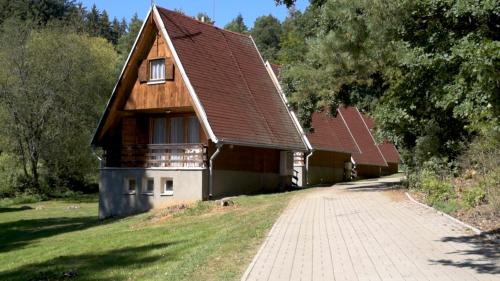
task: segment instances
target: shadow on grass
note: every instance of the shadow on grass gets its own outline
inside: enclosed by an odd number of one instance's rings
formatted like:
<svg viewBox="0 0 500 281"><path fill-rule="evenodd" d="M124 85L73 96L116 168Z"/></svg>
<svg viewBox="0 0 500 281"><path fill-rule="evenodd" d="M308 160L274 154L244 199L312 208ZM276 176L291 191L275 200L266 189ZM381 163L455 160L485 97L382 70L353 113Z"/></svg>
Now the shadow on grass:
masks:
<svg viewBox="0 0 500 281"><path fill-rule="evenodd" d="M470 246L470 250L458 250L450 254L458 254L464 257L462 261L455 261L446 259L434 260L430 260L431 262L448 266L452 266L460 268L469 268L474 270L479 273L500 274L500 268L497 262L500 258L500 249L498 241L488 240L484 237L499 235L500 229L495 229L495 230L478 235L472 235L456 237L445 237L440 240L444 242L462 243ZM476 258L470 257L475 256Z"/></svg>
<svg viewBox="0 0 500 281"><path fill-rule="evenodd" d="M146 266L149 263L155 262L160 259L167 261L176 259L176 255L170 252L166 254L164 252L153 255L151 251L157 250L177 244L183 241L176 241L178 242L161 243L132 247L127 247L105 252L76 255L60 256L44 262L25 265L5 272L0 272L0 280L72 280L76 279L83 280L101 280L106 279L102 276L105 271L116 270L111 278L113 280L129 280L131 277L128 271L132 269L139 269Z"/></svg>
<svg viewBox="0 0 500 281"><path fill-rule="evenodd" d="M33 208L29 206L23 206L19 207L0 207L0 213L15 212L28 210L32 210Z"/></svg>
<svg viewBox="0 0 500 281"><path fill-rule="evenodd" d="M61 217L51 218L20 220L3 223L0 223L0 253L27 246L33 241L39 239L48 237L64 233L83 230L95 226L104 224L113 220L100 221L94 216L88 216L86 217Z"/></svg>

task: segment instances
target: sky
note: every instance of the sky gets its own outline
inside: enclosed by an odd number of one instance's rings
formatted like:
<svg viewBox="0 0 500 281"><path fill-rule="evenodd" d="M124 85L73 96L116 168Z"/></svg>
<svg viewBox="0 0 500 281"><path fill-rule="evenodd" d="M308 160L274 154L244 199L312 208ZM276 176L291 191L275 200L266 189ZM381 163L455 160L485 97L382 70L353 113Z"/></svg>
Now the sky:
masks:
<svg viewBox="0 0 500 281"><path fill-rule="evenodd" d="M185 12L187 15L194 16L199 12L205 12L214 20L216 26L222 27L234 18L241 12L247 27L251 28L256 18L263 15L271 14L282 21L287 15L287 9L284 5L276 6L274 0L252 0L248 1L244 0L155 0L154 2L159 6L169 9L179 9ZM90 9L94 3L99 10L106 10L112 20L114 16L121 20L124 16L128 21L136 12L140 18L144 19L151 4L151 0L80 0L84 6ZM306 0L297 0L296 6L299 10L303 11L310 1Z"/></svg>

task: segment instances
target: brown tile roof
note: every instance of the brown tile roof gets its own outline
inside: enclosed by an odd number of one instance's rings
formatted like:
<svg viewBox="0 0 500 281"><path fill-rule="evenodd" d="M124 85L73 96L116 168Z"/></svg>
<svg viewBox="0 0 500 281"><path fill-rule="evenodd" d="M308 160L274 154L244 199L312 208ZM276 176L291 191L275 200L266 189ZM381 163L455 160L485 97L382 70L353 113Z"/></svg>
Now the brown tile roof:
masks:
<svg viewBox="0 0 500 281"><path fill-rule="evenodd" d="M157 7L161 17L187 75L207 115L207 118L216 137L220 140L227 142L301 150L305 150L305 146L289 114L286 106L282 100L266 69L261 57L253 41L249 36L223 30L172 11Z"/></svg>
<svg viewBox="0 0 500 281"><path fill-rule="evenodd" d="M394 144L386 140L382 143L378 145L378 149L379 148L386 161L390 163L399 163L401 159L398 151ZM363 118L369 129L371 130L375 127L375 123L373 119L369 116L365 114L362 113Z"/></svg>
<svg viewBox="0 0 500 281"><path fill-rule="evenodd" d="M384 157L388 163L399 163L401 159L398 151L394 144L390 142L386 141L383 143L378 145L378 146Z"/></svg>
<svg viewBox="0 0 500 281"><path fill-rule="evenodd" d="M312 116L312 125L313 131L306 136L314 149L324 150L353 153L358 153L360 152L356 144L350 134L345 124L339 116L334 118L325 111L321 112L315 112Z"/></svg>
<svg viewBox="0 0 500 281"><path fill-rule="evenodd" d="M353 153L352 156L357 165L358 164L381 166L388 166L383 156L379 150L365 122L363 117L356 107L340 107L338 110L341 116L345 122L353 137L361 151L361 153Z"/></svg>

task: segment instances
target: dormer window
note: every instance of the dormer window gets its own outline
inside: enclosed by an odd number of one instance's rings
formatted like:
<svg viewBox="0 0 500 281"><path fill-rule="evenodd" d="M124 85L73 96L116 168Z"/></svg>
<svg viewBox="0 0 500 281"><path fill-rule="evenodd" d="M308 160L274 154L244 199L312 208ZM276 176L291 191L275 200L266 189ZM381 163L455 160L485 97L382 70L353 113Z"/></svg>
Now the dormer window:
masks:
<svg viewBox="0 0 500 281"><path fill-rule="evenodd" d="M165 59L161 58L163 59L158 59L150 60L150 81L161 81L165 80Z"/></svg>

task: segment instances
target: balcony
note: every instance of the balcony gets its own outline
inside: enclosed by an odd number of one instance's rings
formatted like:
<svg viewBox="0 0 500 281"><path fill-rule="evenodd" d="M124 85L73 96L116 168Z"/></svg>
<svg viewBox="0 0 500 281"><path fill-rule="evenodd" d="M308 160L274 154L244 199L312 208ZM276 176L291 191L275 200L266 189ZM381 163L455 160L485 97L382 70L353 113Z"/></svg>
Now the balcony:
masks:
<svg viewBox="0 0 500 281"><path fill-rule="evenodd" d="M304 155L304 153L302 152L294 152L293 158L294 160L294 166L305 166Z"/></svg>
<svg viewBox="0 0 500 281"><path fill-rule="evenodd" d="M122 147L121 156L121 161L122 167L166 168L205 168L207 165L207 147L202 144L148 144L146 145L126 145Z"/></svg>

